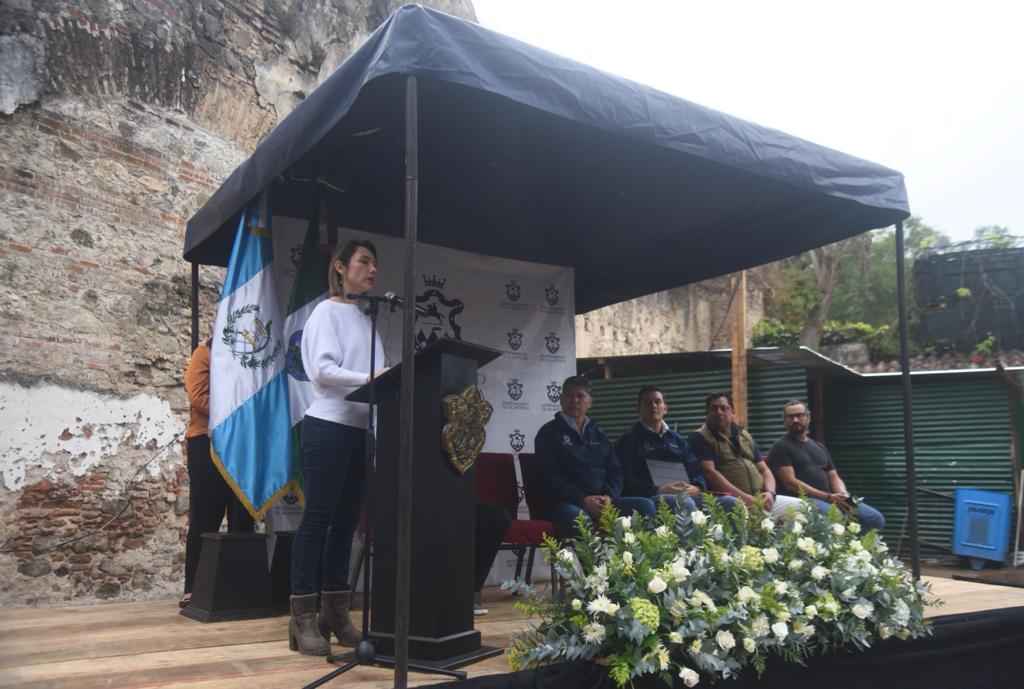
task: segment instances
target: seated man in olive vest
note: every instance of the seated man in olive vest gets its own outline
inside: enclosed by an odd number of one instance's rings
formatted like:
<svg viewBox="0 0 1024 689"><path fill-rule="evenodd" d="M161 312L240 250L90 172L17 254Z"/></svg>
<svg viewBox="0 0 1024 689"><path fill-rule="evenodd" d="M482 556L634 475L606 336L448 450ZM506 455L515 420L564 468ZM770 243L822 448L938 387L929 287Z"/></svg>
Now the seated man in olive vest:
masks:
<svg viewBox="0 0 1024 689"><path fill-rule="evenodd" d="M795 497L776 495L775 479L767 466L755 441L748 432L735 423L732 396L727 392L714 392L706 398L706 422L688 438L691 449L699 461L710 491L735 496L749 506L758 501L777 520L786 516L794 510L802 509L803 503Z"/></svg>

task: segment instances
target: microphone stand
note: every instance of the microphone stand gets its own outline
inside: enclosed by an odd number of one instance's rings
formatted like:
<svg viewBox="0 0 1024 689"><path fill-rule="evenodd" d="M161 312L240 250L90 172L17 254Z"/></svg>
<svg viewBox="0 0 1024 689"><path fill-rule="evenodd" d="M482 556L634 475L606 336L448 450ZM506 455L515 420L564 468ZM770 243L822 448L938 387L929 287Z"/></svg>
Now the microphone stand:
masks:
<svg viewBox="0 0 1024 689"><path fill-rule="evenodd" d="M368 390L369 421L366 434L364 455L367 481L366 517L364 522L362 624L362 638L354 652L327 655L327 662L333 664L341 662L345 664L307 685L302 689L314 689L360 665L386 667L394 667L394 658L377 657L374 645L369 636L369 627L372 587L370 583L371 563L373 556L373 500L375 480L376 452L375 425L376 406L375 391L376 387L374 374L376 370L375 352L377 325L381 303L385 304L393 314L402 301L393 296L372 296L365 294L349 293L344 296L351 300L356 300L366 304L366 312L371 322L370 351L370 380ZM408 667L414 670L445 675L461 680L467 677L467 672L429 666L409 661Z"/></svg>

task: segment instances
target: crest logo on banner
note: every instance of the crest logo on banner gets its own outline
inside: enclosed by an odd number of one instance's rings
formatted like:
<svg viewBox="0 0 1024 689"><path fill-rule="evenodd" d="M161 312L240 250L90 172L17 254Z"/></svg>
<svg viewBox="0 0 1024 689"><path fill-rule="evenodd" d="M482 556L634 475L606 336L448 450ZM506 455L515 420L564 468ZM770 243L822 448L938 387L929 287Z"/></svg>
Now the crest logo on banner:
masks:
<svg viewBox="0 0 1024 689"><path fill-rule="evenodd" d="M521 298L521 286L516 280L512 280L506 283L505 289L506 297L510 300L508 301L516 302Z"/></svg>
<svg viewBox="0 0 1024 689"><path fill-rule="evenodd" d="M522 398L524 391L524 386L518 379L514 378L507 383L507 389L508 395L513 401L517 401Z"/></svg>
<svg viewBox="0 0 1024 689"><path fill-rule="evenodd" d="M266 368L281 354L282 342L277 339L273 351L263 354L272 341L271 330L274 321L269 320L264 324L259 317L260 306L254 303L250 303L229 312L221 339L233 356L243 368L256 369Z"/></svg>
<svg viewBox="0 0 1024 689"><path fill-rule="evenodd" d="M545 337L545 347L549 353L554 354L558 352L560 348L560 339L553 331Z"/></svg>
<svg viewBox="0 0 1024 689"><path fill-rule="evenodd" d="M288 348L286 354L286 370L289 376L299 381L307 382L309 379L304 370L301 352L301 341L303 330L298 330L290 336L288 343Z"/></svg>
<svg viewBox="0 0 1024 689"><path fill-rule="evenodd" d="M462 300L454 298L449 299L442 291L447 280L436 275L429 276L423 275L426 290L416 297L416 302L424 308L425 314L417 312L415 319L418 330L415 340L416 349L420 350L444 337L461 341L461 327L456 320L465 308Z"/></svg>
<svg viewBox="0 0 1024 689"><path fill-rule="evenodd" d="M547 288L545 288L545 301L551 306L555 306L559 300L559 291L554 284L549 284Z"/></svg>
<svg viewBox="0 0 1024 689"><path fill-rule="evenodd" d="M525 445L526 438L524 434L517 428L509 434L510 446L515 453L521 452Z"/></svg>
<svg viewBox="0 0 1024 689"><path fill-rule="evenodd" d="M508 343L512 350L515 351L519 350L523 343L523 335L518 329L514 328L509 332L507 333L508 339Z"/></svg>
<svg viewBox="0 0 1024 689"><path fill-rule="evenodd" d="M293 247L289 251L289 258L292 265L296 268L298 268L301 262L303 246L301 243Z"/></svg>
<svg viewBox="0 0 1024 689"><path fill-rule="evenodd" d="M299 501L299 496L294 490L290 490L282 496L282 500L288 505L296 505Z"/></svg>
<svg viewBox="0 0 1024 689"><path fill-rule="evenodd" d="M561 385L555 381L553 381L546 386L546 393L549 401L554 404L560 402L561 392Z"/></svg>

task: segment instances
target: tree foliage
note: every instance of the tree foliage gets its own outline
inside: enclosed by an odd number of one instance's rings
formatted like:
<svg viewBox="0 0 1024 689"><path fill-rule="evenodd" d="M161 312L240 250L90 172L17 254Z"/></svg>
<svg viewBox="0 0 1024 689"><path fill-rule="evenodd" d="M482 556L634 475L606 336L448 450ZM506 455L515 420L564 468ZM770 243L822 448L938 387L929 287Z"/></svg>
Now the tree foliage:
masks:
<svg viewBox="0 0 1024 689"><path fill-rule="evenodd" d="M838 332L857 332L860 326L870 327L869 343L875 356L887 356L897 351L895 336L898 326L895 230L885 229L870 232L781 261L779 267L780 286L766 312L766 319L755 334L761 343L776 342L781 346L791 345L795 334L798 343L813 348L819 348L827 331L832 343L842 340ZM915 259L922 251L941 249L950 245L949 237L912 216L904 223L905 235L906 268L908 277ZM978 228L996 236L1008 236L1008 231L1002 234L990 228ZM913 303L912 288L908 280L908 303ZM911 309L911 332L915 331L915 314Z"/></svg>

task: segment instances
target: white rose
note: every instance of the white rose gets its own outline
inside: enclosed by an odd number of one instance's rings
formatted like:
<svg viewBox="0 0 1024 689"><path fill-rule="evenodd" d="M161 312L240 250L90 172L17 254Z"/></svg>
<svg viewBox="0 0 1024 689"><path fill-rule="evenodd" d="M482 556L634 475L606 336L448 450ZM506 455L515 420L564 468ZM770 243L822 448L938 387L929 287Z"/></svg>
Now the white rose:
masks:
<svg viewBox="0 0 1024 689"><path fill-rule="evenodd" d="M849 601L853 600L855 596L855 591L853 587L849 587L840 593L841 596L844 600Z"/></svg>
<svg viewBox="0 0 1024 689"><path fill-rule="evenodd" d="M558 553L558 557L563 561L571 564L574 560L575 557L573 552L569 549L563 548Z"/></svg>
<svg viewBox="0 0 1024 689"><path fill-rule="evenodd" d="M753 600L758 600L758 595L750 586L743 586L737 591L737 596L740 602L745 604Z"/></svg>
<svg viewBox="0 0 1024 689"><path fill-rule="evenodd" d="M681 633L677 631L673 632L670 632L668 636L669 642L675 644L681 644L683 641L683 637Z"/></svg>
<svg viewBox="0 0 1024 689"><path fill-rule="evenodd" d="M848 531L852 534L858 534L861 530L861 525L855 521L850 523L847 527Z"/></svg>
<svg viewBox="0 0 1024 689"><path fill-rule="evenodd" d="M620 517L618 521L624 530L629 530L631 527L631 517Z"/></svg>
<svg viewBox="0 0 1024 689"><path fill-rule="evenodd" d="M655 529L655 533L658 537L663 538L667 538L670 532L668 527L664 525L660 525Z"/></svg>
<svg viewBox="0 0 1024 689"><path fill-rule="evenodd" d="M773 582L775 590L779 595L783 595L787 593L788 589L788 585L786 582L777 580Z"/></svg>
<svg viewBox="0 0 1024 689"><path fill-rule="evenodd" d="M719 630L716 634L716 644L723 650L728 651L735 647L735 639L732 633L728 630Z"/></svg>
<svg viewBox="0 0 1024 689"><path fill-rule="evenodd" d="M793 521L791 527L792 533L799 534L803 532L803 524L799 521Z"/></svg>
<svg viewBox="0 0 1024 689"><path fill-rule="evenodd" d="M753 653L756 648L756 641L752 638L746 636L743 640L743 646L745 650L749 653Z"/></svg>
<svg viewBox="0 0 1024 689"><path fill-rule="evenodd" d="M628 530L624 535L623 539L626 544L633 544L636 542L636 538L635 534Z"/></svg>
<svg viewBox="0 0 1024 689"><path fill-rule="evenodd" d="M816 631L814 626L806 624L800 621L794 622L793 629L794 633L800 634L808 638L812 637Z"/></svg>
<svg viewBox="0 0 1024 689"><path fill-rule="evenodd" d="M667 583L657 575L655 575L648 584L648 590L654 594L659 594L667 589Z"/></svg>
<svg viewBox="0 0 1024 689"><path fill-rule="evenodd" d="M833 523L831 528L834 534L838 536L838 535L842 535L845 531L843 524L839 523Z"/></svg>
<svg viewBox="0 0 1024 689"><path fill-rule="evenodd" d="M802 510L802 507L796 511L791 513L793 518L797 521L803 523L807 523L808 519L806 515Z"/></svg>
<svg viewBox="0 0 1024 689"><path fill-rule="evenodd" d="M799 570L803 567L804 563L803 559L793 559L788 564L788 569L795 571Z"/></svg>
<svg viewBox="0 0 1024 689"><path fill-rule="evenodd" d="M687 687L693 687L697 685L699 681L699 674L695 671L682 665L679 674L680 678Z"/></svg>
<svg viewBox="0 0 1024 689"><path fill-rule="evenodd" d="M681 582L690 576L690 571L686 566L685 560L683 558L679 558L672 563L671 567L672 575L676 582Z"/></svg>
<svg viewBox="0 0 1024 689"><path fill-rule="evenodd" d="M818 615L818 611L815 605L812 604L805 607L804 610L805 615L812 619Z"/></svg>
<svg viewBox="0 0 1024 689"><path fill-rule="evenodd" d="M633 554L629 551L625 551L622 556L623 563L628 566L633 564Z"/></svg>
<svg viewBox="0 0 1024 689"><path fill-rule="evenodd" d="M723 528L721 524L716 524L713 528L711 532L714 540L720 540L724 537L724 532Z"/></svg>
<svg viewBox="0 0 1024 689"><path fill-rule="evenodd" d="M811 571L811 576L815 581L819 581L825 577L829 573L828 569L820 565L815 565Z"/></svg>
<svg viewBox="0 0 1024 689"><path fill-rule="evenodd" d="M765 517L760 523L760 528L765 531L771 531L774 529L775 525L774 521L770 518Z"/></svg>
<svg viewBox="0 0 1024 689"><path fill-rule="evenodd" d="M779 559L779 553L777 549L773 547L763 548L762 553L763 559L766 564L772 564L776 563Z"/></svg>
<svg viewBox="0 0 1024 689"><path fill-rule="evenodd" d="M694 525L699 526L706 524L708 518L703 512L695 511L691 513L691 520Z"/></svg>
<svg viewBox="0 0 1024 689"><path fill-rule="evenodd" d="M777 619L784 622L789 620L791 616L787 610L783 610L777 613Z"/></svg>
<svg viewBox="0 0 1024 689"><path fill-rule="evenodd" d="M880 625L878 628L878 632L881 639L885 639L889 638L892 634L892 630L888 626L884 625Z"/></svg>
<svg viewBox="0 0 1024 689"><path fill-rule="evenodd" d="M574 611L578 611L582 609L582 601L579 599L572 599L571 606Z"/></svg>
<svg viewBox="0 0 1024 689"><path fill-rule="evenodd" d="M771 626L772 631L779 640L783 640L787 636L789 632L788 627L786 623L781 621L773 624Z"/></svg>

